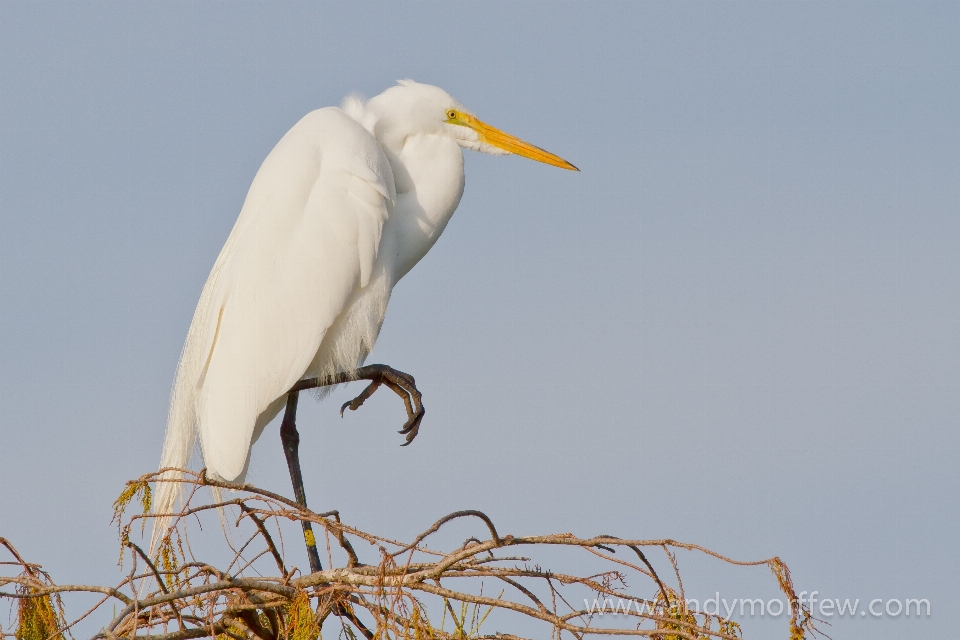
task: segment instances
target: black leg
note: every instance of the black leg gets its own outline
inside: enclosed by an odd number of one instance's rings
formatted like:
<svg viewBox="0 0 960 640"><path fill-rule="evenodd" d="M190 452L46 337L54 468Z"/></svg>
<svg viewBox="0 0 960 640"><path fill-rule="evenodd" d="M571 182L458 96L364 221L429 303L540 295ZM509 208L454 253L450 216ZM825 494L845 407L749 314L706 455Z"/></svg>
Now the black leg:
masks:
<svg viewBox="0 0 960 640"><path fill-rule="evenodd" d="M288 395L286 407L280 430L281 439L294 491L296 501L303 507L307 507L298 452L300 438L296 426L296 416L298 397L298 392L292 390ZM307 550L311 573L321 571L322 567L316 545L316 541L312 528L312 523L306 520L301 520Z"/></svg>
<svg viewBox="0 0 960 640"><path fill-rule="evenodd" d="M298 391L290 391L288 395L286 407L280 430L282 443L294 491L296 501L303 507L307 507L298 452L300 438L296 426L296 415L298 399ZM315 573L322 570L311 521L301 520L307 550L311 573ZM338 604L334 608L333 613L346 618L355 625L368 640L372 640L374 635L357 617L351 608L342 604Z"/></svg>
<svg viewBox="0 0 960 640"><path fill-rule="evenodd" d="M341 416L347 408L356 410L382 385L387 386L403 399L408 418L399 433L406 435L405 445L410 443L416 436L425 413L420 393L412 376L384 365L368 365L352 371L340 373L329 379L316 379L301 380L288 392L286 407L280 430L281 438L296 501L303 507L307 507L298 452L300 438L296 426L296 416L299 391L307 389L344 383L357 380L367 380L371 383L355 398L341 407ZM322 570L312 525L309 521L301 520L311 572L315 573Z"/></svg>

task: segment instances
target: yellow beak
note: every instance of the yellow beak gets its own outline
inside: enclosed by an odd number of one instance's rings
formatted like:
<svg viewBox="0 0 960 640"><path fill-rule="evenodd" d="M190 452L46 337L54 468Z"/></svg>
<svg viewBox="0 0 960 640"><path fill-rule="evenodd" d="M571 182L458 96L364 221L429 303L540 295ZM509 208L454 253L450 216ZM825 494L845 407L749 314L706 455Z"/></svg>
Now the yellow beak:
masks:
<svg viewBox="0 0 960 640"><path fill-rule="evenodd" d="M530 159L569 170L580 171L577 167L563 159L538 147L532 145L491 126L468 114L457 113L456 123L469 127L478 133L480 141L511 153Z"/></svg>

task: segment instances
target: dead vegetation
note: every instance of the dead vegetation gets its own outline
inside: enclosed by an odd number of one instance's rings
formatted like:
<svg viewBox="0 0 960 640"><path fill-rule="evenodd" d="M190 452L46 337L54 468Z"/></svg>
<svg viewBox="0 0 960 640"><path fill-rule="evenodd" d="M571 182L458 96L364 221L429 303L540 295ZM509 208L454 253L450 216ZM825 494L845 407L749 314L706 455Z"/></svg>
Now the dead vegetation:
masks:
<svg viewBox="0 0 960 640"><path fill-rule="evenodd" d="M286 498L255 487L208 481L203 473L186 472L184 507L175 515L157 553L151 558L133 539L152 518L150 485L160 473L149 474L129 483L114 505L126 578L116 586L58 585L39 566L25 561L8 540L0 539L11 559L0 563L0 595L12 604L10 636L22 640L62 640L79 619L108 612L107 603L112 601L116 612L94 639L184 640L190 638L301 640L319 638L322 628L345 639L420 640L512 639L520 636L487 631L493 619L498 625L522 622L522 629L539 628L537 636L624 636L695 640L741 638L740 625L720 616L689 610L674 552L679 549L698 551L735 565L767 565L790 604L784 637L800 640L815 633L809 611L798 605L788 569L778 557L756 562L738 562L701 547L672 540L627 540L605 534L583 539L570 534L518 536L502 534L491 519L479 511L460 511L444 516L408 544L365 532L341 522L338 512L315 513ZM302 551L302 540L284 544L283 534L306 520L324 534L328 569L312 573L291 565L289 558ZM605 568L587 575L544 568L533 558L552 549L571 554L589 554ZM219 544L229 550L229 560L219 568L195 556L190 541L212 532L222 537ZM475 534L458 547L441 552L427 546L454 520L474 525ZM59 594L78 592L102 594L102 600L76 620L68 621ZM647 554L663 554L674 575L657 574ZM230 490L221 502L205 502L204 485ZM620 615L599 615L596 604L617 606ZM137 514L126 516L127 508L138 502ZM227 528L215 525L222 513ZM201 531L201 518L211 525Z"/></svg>

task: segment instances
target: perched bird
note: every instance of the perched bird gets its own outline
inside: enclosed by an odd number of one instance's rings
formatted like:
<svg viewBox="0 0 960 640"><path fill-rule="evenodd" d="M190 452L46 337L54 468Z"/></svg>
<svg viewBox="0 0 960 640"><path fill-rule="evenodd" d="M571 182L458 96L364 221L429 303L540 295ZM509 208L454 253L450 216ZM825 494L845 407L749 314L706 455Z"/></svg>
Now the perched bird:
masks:
<svg viewBox="0 0 960 640"><path fill-rule="evenodd" d="M355 409L381 382L408 399L408 439L415 435L423 412L412 378L387 367L359 369L375 344L394 285L433 247L457 207L464 189L463 148L496 155L516 154L562 168L577 170L567 161L487 125L439 87L404 80L366 102L350 96L340 108L323 108L309 113L287 132L267 157L254 178L238 218L206 282L183 348L172 395L160 468L185 468L198 438L209 479L242 482L248 467L252 445L293 395L290 390L366 378L374 383L350 407ZM179 493L179 483L159 482L154 502L156 514L171 512ZM161 517L154 524L153 549L163 536L168 520ZM290 470L296 491L300 467ZM165 471L164 479L180 478L180 472Z"/></svg>

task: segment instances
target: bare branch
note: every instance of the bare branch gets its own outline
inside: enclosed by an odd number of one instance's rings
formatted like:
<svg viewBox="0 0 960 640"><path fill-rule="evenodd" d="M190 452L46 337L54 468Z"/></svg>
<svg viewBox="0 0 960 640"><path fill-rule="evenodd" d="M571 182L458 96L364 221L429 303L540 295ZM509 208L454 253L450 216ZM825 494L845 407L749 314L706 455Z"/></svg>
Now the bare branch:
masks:
<svg viewBox="0 0 960 640"><path fill-rule="evenodd" d="M26 562L5 538L0 543L15 560L0 562L0 584L17 585L14 592L0 594L14 602L42 599L64 593L100 593L106 596L91 612L113 597L125 605L96 637L111 640L121 637L145 640L183 640L211 636L249 640L317 637L324 619L339 619L349 638L456 640L519 640L516 636L482 634L478 629L491 610L510 612L547 625L557 640L564 631L579 640L589 635L732 640L739 637L739 626L718 616L687 610L673 549L697 550L735 566L767 566L790 603L789 637L794 640L817 634L810 612L797 601L789 571L779 558L747 562L734 560L706 548L669 539L634 540L605 535L582 539L570 533L532 536L500 535L492 519L478 510L457 511L441 518L407 544L342 524L338 512L315 513L286 498L252 486L212 481L202 473L187 473L183 481L193 485L181 510L173 514L142 513L131 516L121 530L121 545L134 551L134 566L124 581L112 588L87 585L54 585L39 565ZM266 526L271 517L279 528L282 522L319 524L335 537L347 555L346 565L297 576ZM199 535L225 535L216 525L199 529L200 518L218 518L217 509L236 504L242 515L229 526L246 528L239 539L245 541L225 570L185 555L181 541ZM543 568L528 557L547 547L576 547L591 552L604 567L600 572L586 575ZM471 538L460 547L446 552L423 547L421 543L449 522L462 517L480 518L491 536L486 540ZM129 539L132 523L162 516L173 515L173 522L154 559ZM594 617L605 611L571 605L578 597L606 604L612 597L629 604L612 625L593 626ZM647 558L644 548L663 547L674 571L675 585L663 581ZM206 485L232 489L240 496L221 502L198 503L198 488ZM349 538L365 540L377 548L381 559L362 564ZM482 595L484 579L504 583L513 589L494 597ZM436 604L436 612L453 618L454 630L433 624L427 610ZM629 575L656 594L654 600L627 588ZM522 546L531 553L494 557L494 550ZM632 551L640 560L638 565L612 556L620 549ZM127 486L141 487L158 479L161 472L144 476ZM137 574L136 559L144 560L148 570ZM151 576L157 588L137 586ZM73 625L57 622L60 633ZM397 558L406 553L406 562L398 565ZM266 575L274 564L278 576Z"/></svg>

